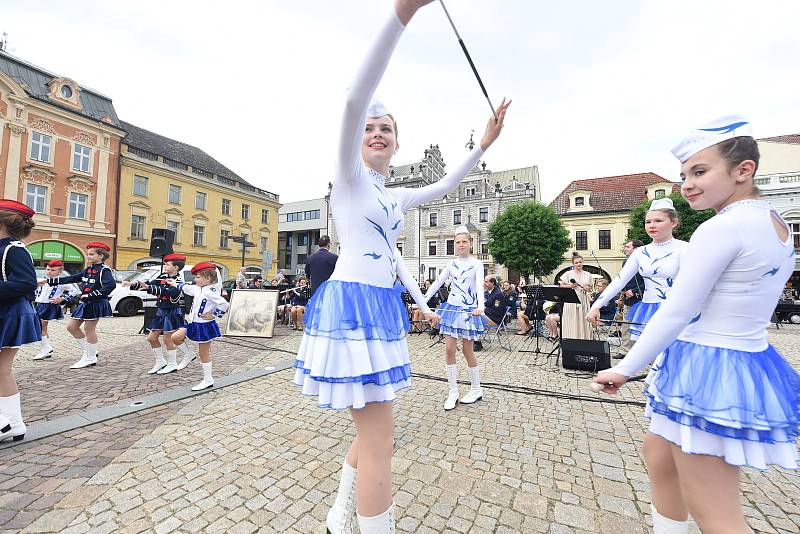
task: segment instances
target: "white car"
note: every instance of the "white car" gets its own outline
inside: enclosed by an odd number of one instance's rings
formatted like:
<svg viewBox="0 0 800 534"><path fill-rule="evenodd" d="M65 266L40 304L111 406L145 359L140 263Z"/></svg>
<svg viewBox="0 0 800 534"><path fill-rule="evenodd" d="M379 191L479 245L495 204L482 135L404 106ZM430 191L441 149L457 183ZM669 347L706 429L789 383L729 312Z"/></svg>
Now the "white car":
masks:
<svg viewBox="0 0 800 534"><path fill-rule="evenodd" d="M145 307L145 302L149 306L155 306L157 297L144 291L132 290L128 287L124 287L121 283L117 283L116 287L112 292L110 296L110 307L121 316L127 317L135 315ZM155 279L160 275L161 271L159 266L154 266L134 273L125 278L124 281L147 281ZM191 271L192 265L186 265L182 271L182 279L186 282L192 282L195 278Z"/></svg>

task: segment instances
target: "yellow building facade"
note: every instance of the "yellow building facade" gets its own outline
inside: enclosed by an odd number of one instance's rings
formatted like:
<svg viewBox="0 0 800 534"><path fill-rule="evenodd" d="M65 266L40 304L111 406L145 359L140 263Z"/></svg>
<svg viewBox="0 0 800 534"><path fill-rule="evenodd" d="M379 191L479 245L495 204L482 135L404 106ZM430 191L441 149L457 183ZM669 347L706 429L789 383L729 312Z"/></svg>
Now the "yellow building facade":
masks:
<svg viewBox="0 0 800 534"><path fill-rule="evenodd" d="M564 226L568 231L572 245L565 255L563 263L550 275L556 281L562 272L570 267L573 252L583 256L585 269L612 279L617 276L626 257L623 251L624 244L628 241L629 218L631 209L645 201L667 196L680 186L652 172L629 175L598 178L573 181L556 198L550 205L560 216Z"/></svg>
<svg viewBox="0 0 800 534"><path fill-rule="evenodd" d="M122 124L129 134L123 141L121 153L120 188L118 223L117 269L133 269L160 263L160 258L149 255L153 228L175 231L174 252L187 255L187 264L195 264L201 261L213 261L221 266L223 280L234 277L243 263L240 243L234 242L232 238L244 235L255 246L247 248L243 264L251 272L260 272L266 280L277 273L278 211L281 205L277 195L253 186L199 149L161 136L127 123Z"/></svg>

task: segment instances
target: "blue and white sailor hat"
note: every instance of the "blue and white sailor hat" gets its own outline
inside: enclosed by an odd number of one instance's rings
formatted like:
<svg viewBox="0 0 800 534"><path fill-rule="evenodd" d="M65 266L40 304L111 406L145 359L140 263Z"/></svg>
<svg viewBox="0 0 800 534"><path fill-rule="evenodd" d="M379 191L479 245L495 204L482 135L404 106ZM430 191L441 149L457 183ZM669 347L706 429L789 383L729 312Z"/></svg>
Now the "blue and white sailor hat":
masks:
<svg viewBox="0 0 800 534"><path fill-rule="evenodd" d="M711 146L736 137L753 136L750 122L740 115L728 115L712 121L701 127L693 130L680 141L671 151L682 164L695 154Z"/></svg>
<svg viewBox="0 0 800 534"><path fill-rule="evenodd" d="M462 225L456 228L454 235L467 234L469 237L470 233L469 230L466 226Z"/></svg>
<svg viewBox="0 0 800 534"><path fill-rule="evenodd" d="M367 117L372 118L376 118L384 116L390 113L388 109L383 102L375 98L370 104L367 111Z"/></svg>

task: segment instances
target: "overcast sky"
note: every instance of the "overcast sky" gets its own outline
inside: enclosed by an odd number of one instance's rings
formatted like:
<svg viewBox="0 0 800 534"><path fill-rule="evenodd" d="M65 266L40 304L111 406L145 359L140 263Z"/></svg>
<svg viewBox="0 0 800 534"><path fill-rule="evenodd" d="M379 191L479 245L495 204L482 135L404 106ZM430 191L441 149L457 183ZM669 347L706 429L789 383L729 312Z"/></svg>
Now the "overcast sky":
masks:
<svg viewBox="0 0 800 534"><path fill-rule="evenodd" d="M723 114L740 113L750 118L759 137L800 132L800 0L623 0L615 1L447 0L447 6L495 103L504 95L514 99L503 134L484 158L493 171L538 164L545 202L550 201L570 180L651 171L676 181L679 169L669 150L685 130ZM391 0L152 1L122 2L95 0L54 1L4 0L0 4L0 31L8 32L11 51L16 56L110 96L122 120L199 147L255 185L279 194L284 202L323 196L331 174L344 92L360 59L392 6ZM489 115L488 107L438 3L420 10L403 36L378 92L398 120L401 149L392 162L397 165L419 160L428 144L440 144L446 163L455 163L465 152L464 145L472 128L479 139Z"/></svg>

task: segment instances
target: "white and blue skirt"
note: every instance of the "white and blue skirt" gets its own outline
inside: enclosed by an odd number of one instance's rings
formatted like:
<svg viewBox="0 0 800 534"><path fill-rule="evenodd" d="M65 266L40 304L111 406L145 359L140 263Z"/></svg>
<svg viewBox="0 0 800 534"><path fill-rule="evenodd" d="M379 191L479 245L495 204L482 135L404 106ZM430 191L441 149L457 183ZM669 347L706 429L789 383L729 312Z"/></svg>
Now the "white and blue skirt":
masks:
<svg viewBox="0 0 800 534"><path fill-rule="evenodd" d="M0 306L0 348L19 347L25 344L41 341L41 324L39 316L30 301L24 297L20 297Z"/></svg>
<svg viewBox="0 0 800 534"><path fill-rule="evenodd" d="M166 332L172 332L181 328L186 328L186 323L184 317L183 309L179 306L174 308L157 308L156 316L151 321L148 326L148 330L158 330Z"/></svg>
<svg viewBox="0 0 800 534"><path fill-rule="evenodd" d="M645 394L648 398L646 414L651 420L649 431L675 443L686 453L719 456L732 465L765 469L772 464L791 469L797 469L797 449L795 441L800 434L800 376L772 346L761 352L749 352L708 346L677 340L659 357L647 379Z"/></svg>
<svg viewBox="0 0 800 534"><path fill-rule="evenodd" d="M630 325L630 336L632 340L638 339L642 333L646 324L659 308L661 304L660 302L650 303L639 301L634 304L626 315L626 320L635 323L643 323L639 325L634 324Z"/></svg>
<svg viewBox="0 0 800 534"><path fill-rule="evenodd" d="M355 282L330 280L323 283L316 291L306 307L304 333L294 365L296 369L294 383L301 387L304 395L317 396L319 407L338 409L363 408L367 403L393 401L396 392L410 385L411 374L406 335L410 328L408 316L402 301L391 288L383 288Z"/></svg>
<svg viewBox="0 0 800 534"><path fill-rule="evenodd" d="M459 337L468 340L478 340L485 331L487 323L485 316L475 316L470 314L476 307L468 307L456 306L444 301L438 308L437 313L441 317L439 328L441 334L447 335L458 339Z"/></svg>
<svg viewBox="0 0 800 534"><path fill-rule="evenodd" d="M112 317L113 315L108 299L100 299L102 300L90 301L81 301L71 316L73 319L86 320L95 320L107 317Z"/></svg>
<svg viewBox="0 0 800 534"><path fill-rule="evenodd" d="M62 307L59 304L45 303L40 302L35 304L35 309L40 319L46 321L59 320L64 318Z"/></svg>
<svg viewBox="0 0 800 534"><path fill-rule="evenodd" d="M186 337L191 340L198 343L205 343L223 337L215 320L205 322L191 322L186 327Z"/></svg>

